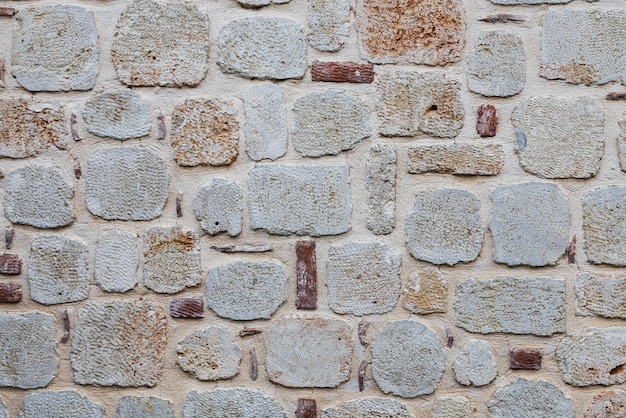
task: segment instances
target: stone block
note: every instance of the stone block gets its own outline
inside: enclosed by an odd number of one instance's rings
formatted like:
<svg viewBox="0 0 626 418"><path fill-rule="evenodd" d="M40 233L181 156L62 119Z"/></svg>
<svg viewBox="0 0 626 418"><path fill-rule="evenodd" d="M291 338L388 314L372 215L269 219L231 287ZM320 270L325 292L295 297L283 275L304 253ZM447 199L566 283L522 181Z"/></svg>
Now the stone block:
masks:
<svg viewBox="0 0 626 418"><path fill-rule="evenodd" d="M574 418L574 407L571 398L566 398L559 388L551 383L541 380L528 380L519 378L508 385L495 391L488 404L488 418L507 417L540 417L563 418Z"/></svg>
<svg viewBox="0 0 626 418"><path fill-rule="evenodd" d="M227 379L233 377L238 374L238 367L242 357L240 348L235 343L233 339L225 328L215 327L209 327L205 329L196 331L188 335L179 343L177 348L178 358L178 363L183 370L199 380L210 380Z"/></svg>
<svg viewBox="0 0 626 418"><path fill-rule="evenodd" d="M284 108L282 89L276 84L268 83L252 87L247 93L245 99L245 107L246 121L244 125L245 147L246 152L252 160L257 161L264 159L276 160L285 154L287 145L288 137L285 106Z"/></svg>
<svg viewBox="0 0 626 418"><path fill-rule="evenodd" d="M215 235L221 232L226 232L230 236L237 236L241 231L243 205L242 207L243 194L240 186L233 181L222 179L215 179L210 183L205 185L200 188L197 193L194 200L194 212L203 230L211 235Z"/></svg>
<svg viewBox="0 0 626 418"><path fill-rule="evenodd" d="M144 137L149 134L151 126L151 108L149 103L143 99L140 95L129 89L117 89L103 92L95 95L86 102L82 112L83 119L87 130L94 135L121 140Z"/></svg>
<svg viewBox="0 0 626 418"><path fill-rule="evenodd" d="M330 408L320 411L319 418L345 418L349 417L370 418L386 417L387 418L416 418L409 411L404 404L394 399L379 397L367 397L347 401L335 408Z"/></svg>
<svg viewBox="0 0 626 418"><path fill-rule="evenodd" d="M461 175L498 175L504 163L504 153L501 145L497 144L447 144L445 145L415 145L407 148L408 162L407 171L412 174L435 173Z"/></svg>
<svg viewBox="0 0 626 418"><path fill-rule="evenodd" d="M350 62L327 62L313 61L311 68L311 77L312 81L336 82L361 83L372 83L374 79L373 64Z"/></svg>
<svg viewBox="0 0 626 418"><path fill-rule="evenodd" d="M590 192L583 201L583 229L585 234L584 247L588 262L596 264L608 264L616 266L626 266L626 248L623 244L626 237L626 187L618 186L610 186Z"/></svg>
<svg viewBox="0 0 626 418"><path fill-rule="evenodd" d="M622 274L612 275L614 274L582 272L578 274L576 284L577 309L576 313L583 316L596 315L609 318L619 318L626 319L626 275Z"/></svg>
<svg viewBox="0 0 626 418"><path fill-rule="evenodd" d="M468 339L465 343L459 355L454 361L453 368L456 380L463 385L482 386L486 385L493 381L497 375L497 368L496 359L488 342L483 340L473 339Z"/></svg>
<svg viewBox="0 0 626 418"><path fill-rule="evenodd" d="M120 399L117 411L117 418L174 418L173 410L173 406L170 401L151 396L143 397L125 396Z"/></svg>
<svg viewBox="0 0 626 418"><path fill-rule="evenodd" d="M425 267L411 273L408 278L406 286L403 290L402 303L403 307L410 312L416 314L427 314L440 312L443 313L447 312L448 298L448 284L443 275L437 268L429 267Z"/></svg>
<svg viewBox="0 0 626 418"><path fill-rule="evenodd" d="M376 235L384 235L389 234L395 229L396 177L396 153L394 145L382 144L375 144L370 147L366 163L366 188L368 195L368 212L366 220L366 226L370 231Z"/></svg>
<svg viewBox="0 0 626 418"><path fill-rule="evenodd" d="M94 275L95 283L103 290L107 292L117 292L124 293L134 288L137 283L137 278L138 252L137 248L138 240L136 235L127 231L113 229L104 232L99 235L96 251Z"/></svg>
<svg viewBox="0 0 626 418"><path fill-rule="evenodd" d="M183 405L182 418L194 418L198 417L211 418L219 418L223 417L225 411L229 411L229 414L241 418L285 418L286 416L281 406L272 398L259 391L241 387L218 389L207 392L201 392L191 391L187 396Z"/></svg>
<svg viewBox="0 0 626 418"><path fill-rule="evenodd" d="M526 348L512 348L509 352L509 365L510 369L535 370L540 370L541 368L543 354L540 349Z"/></svg>
<svg viewBox="0 0 626 418"><path fill-rule="evenodd" d="M461 396L455 397L436 397L431 418L471 418L474 416L469 400L465 397Z"/></svg>
<svg viewBox="0 0 626 418"><path fill-rule="evenodd" d="M9 254L5 253L0 255L0 274L5 275L17 275L21 274L22 268L22 259L16 254Z"/></svg>
<svg viewBox="0 0 626 418"><path fill-rule="evenodd" d="M605 418L626 416L626 393L622 391L617 391L612 390L608 391L603 391L594 396L592 403L587 408L584 413L584 418Z"/></svg>
<svg viewBox="0 0 626 418"><path fill-rule="evenodd" d="M308 22L310 30L308 38L309 43L315 50L326 52L335 52L340 50L348 40L350 25L349 19L350 13L350 0L308 0Z"/></svg>
<svg viewBox="0 0 626 418"><path fill-rule="evenodd" d="M104 418L104 413L101 405L92 401L78 392L71 390L66 391L43 391L36 393L32 393L24 397L19 416L21 418L61 417L66 418Z"/></svg>

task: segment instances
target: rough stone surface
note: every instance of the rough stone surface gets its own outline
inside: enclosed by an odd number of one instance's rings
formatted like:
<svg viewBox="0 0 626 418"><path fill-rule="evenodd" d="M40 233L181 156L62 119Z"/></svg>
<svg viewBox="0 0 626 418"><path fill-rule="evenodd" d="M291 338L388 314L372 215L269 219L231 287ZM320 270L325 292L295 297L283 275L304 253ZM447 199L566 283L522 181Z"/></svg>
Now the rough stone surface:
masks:
<svg viewBox="0 0 626 418"><path fill-rule="evenodd" d="M120 300L105 302L87 302L79 312L73 331L71 355L71 361L75 383L105 386L135 387L140 386L154 387L159 381L164 364L164 355L168 339L167 334L167 320L164 311L159 307L148 302L136 301L129 302Z"/></svg>
<svg viewBox="0 0 626 418"><path fill-rule="evenodd" d="M445 354L440 345L437 335L421 323L409 320L389 321L375 336L372 346L372 369L374 379L381 390L386 394L390 393L406 398L412 398L420 395L432 393L444 372L445 362Z"/></svg>
<svg viewBox="0 0 626 418"><path fill-rule="evenodd" d="M264 339L266 352L266 369L271 381L287 387L310 387L333 388L346 381L350 378L350 370L353 351L353 328L347 321L317 316L310 317L284 317L275 322L270 329Z"/></svg>
<svg viewBox="0 0 626 418"><path fill-rule="evenodd" d="M46 387L56 375L59 360L57 356L56 347L55 323L52 315L35 312L13 314L0 312L0 353L4 353L0 360L0 387L15 387L23 389Z"/></svg>
<svg viewBox="0 0 626 418"><path fill-rule="evenodd" d="M260 391L239 387L234 388L218 389L208 392L201 392L191 391L186 397L182 413L183 418L194 418L198 417L209 418L220 418L224 417L224 412L229 411L229 416L244 418L284 418L286 415L281 407L274 399L267 396Z"/></svg>
<svg viewBox="0 0 626 418"><path fill-rule="evenodd" d="M192 287L200 284L201 261L199 235L189 231L184 232L180 227L154 227L147 230L144 239L143 285L158 293L166 293L171 294L179 292L188 287Z"/></svg>
<svg viewBox="0 0 626 418"><path fill-rule="evenodd" d="M378 75L376 87L377 91L377 113L380 120L380 134L387 136L414 136L421 133L438 137L449 138L457 136L463 127L464 119L464 110L460 98L460 82L447 78L445 74L434 72L393 71Z"/></svg>
<svg viewBox="0 0 626 418"><path fill-rule="evenodd" d="M496 378L497 374L497 370L496 359L488 342L483 340L473 339L468 339L465 343L460 354L454 361L453 368L456 380L463 385L483 386L488 384Z"/></svg>
<svg viewBox="0 0 626 418"><path fill-rule="evenodd" d="M285 4L290 2L292 0L237 0L240 5L245 8L257 8L265 6L272 4Z"/></svg>
<svg viewBox="0 0 626 418"><path fill-rule="evenodd" d="M626 187L612 186L595 190L589 193L583 201L583 229L585 234L584 247L588 262L596 264L609 264L617 266L626 266L626 248L623 244L626 237Z"/></svg>
<svg viewBox="0 0 626 418"><path fill-rule="evenodd" d="M109 292L119 292L124 293L134 288L137 283L137 278L138 252L137 247L138 241L137 236L133 233L121 230L113 229L105 232L99 235L96 251L94 276L96 284L103 290Z"/></svg>
<svg viewBox="0 0 626 418"><path fill-rule="evenodd" d="M572 400L565 397L561 390L554 385L548 382L540 380L528 380L519 378L503 388L496 390L488 404L488 417L493 418L506 417L515 418L538 417L565 418L570 418L574 417L574 408Z"/></svg>
<svg viewBox="0 0 626 418"><path fill-rule="evenodd" d="M209 272L207 282L207 305L220 316L236 320L248 320L264 318L269 318L286 299L286 291L287 277L282 265L272 262L249 262L239 261L234 263L213 268Z"/></svg>
<svg viewBox="0 0 626 418"><path fill-rule="evenodd" d="M58 148L63 150L68 144L68 133L64 119L64 107L59 105L32 101L23 99L0 99L0 157L21 158L36 156L47 150Z"/></svg>
<svg viewBox="0 0 626 418"><path fill-rule="evenodd" d="M457 397L436 397L431 418L472 418L473 416L469 400L464 397L461 396Z"/></svg>
<svg viewBox="0 0 626 418"><path fill-rule="evenodd" d="M21 418L36 418L47 417L70 418L104 418L104 413L101 405L94 402L76 391L62 391L58 392L48 391L41 391L41 392L29 394L23 400L19 416Z"/></svg>
<svg viewBox="0 0 626 418"><path fill-rule="evenodd" d="M619 129L620 127L620 132L617 138L617 150L620 163L620 167L623 172L626 172L626 112L624 112L621 117L618 121Z"/></svg>
<svg viewBox="0 0 626 418"><path fill-rule="evenodd" d="M248 194L251 222L254 229L264 229L271 234L284 235L294 234L316 236L340 234L349 230L351 209L348 170L347 166L304 166L272 165L256 165L250 173L248 180Z"/></svg>
<svg viewBox="0 0 626 418"><path fill-rule="evenodd" d="M414 174L419 174L431 172L436 173L462 175L498 175L504 163L504 153L501 145L495 144L474 145L470 144L447 144L445 145L417 145L408 147L408 161L407 172Z"/></svg>
<svg viewBox="0 0 626 418"><path fill-rule="evenodd" d="M359 46L362 58L374 63L408 63L434 65L446 65L460 60L465 41L465 16L462 2L458 0L428 1L413 3L391 3L380 0L370 1L358 0L356 6L356 26L359 38Z"/></svg>
<svg viewBox="0 0 626 418"><path fill-rule="evenodd" d="M410 274L408 278L406 286L403 291L402 304L405 309L414 314L427 314L440 312L442 313L447 312L448 284L443 275L437 268L429 267L424 267Z"/></svg>
<svg viewBox="0 0 626 418"><path fill-rule="evenodd" d="M468 86L470 90L488 97L494 96L507 97L518 93L524 88L526 71L525 56L522 38L512 33L504 31L491 31L481 33L474 47L468 56Z"/></svg>
<svg viewBox="0 0 626 418"><path fill-rule="evenodd" d="M0 399L0 418L8 418L8 411L7 411L1 398Z"/></svg>
<svg viewBox="0 0 626 418"><path fill-rule="evenodd" d="M599 169L604 147L604 116L602 108L590 97L559 98L551 97L532 97L521 100L512 113L511 120L516 130L518 155L520 164L525 171L543 178L588 178L594 176Z"/></svg>
<svg viewBox="0 0 626 418"><path fill-rule="evenodd" d="M378 418L382 417L389 418L416 418L408 410L406 406L397 400L393 399L378 397L369 397L346 401L337 408L329 408L318 413L318 418L349 418L353 417L364 418Z"/></svg>
<svg viewBox="0 0 626 418"><path fill-rule="evenodd" d="M547 336L565 331L565 283L561 280L540 277L530 278L501 277L492 279L469 279L462 282L457 286L454 307L456 314L456 322L458 326L469 331L483 334L501 332L515 334L532 334L542 336Z"/></svg>
<svg viewBox="0 0 626 418"><path fill-rule="evenodd" d="M28 165L9 172L4 180L5 191L4 206L4 213L8 220L14 223L34 226L40 228L55 228L72 224L74 220L73 207L72 203L73 191L72 186L67 182L61 169L55 166Z"/></svg>
<svg viewBox="0 0 626 418"><path fill-rule="evenodd" d="M243 194L239 185L233 181L222 179L214 179L212 182L200 188L197 193L194 200L194 212L203 230L211 235L215 235L221 232L227 232L229 236L237 236L241 231L243 205L242 207Z"/></svg>
<svg viewBox="0 0 626 418"><path fill-rule="evenodd" d="M87 264L88 250L87 245L80 241L57 235L39 235L33 238L27 274L31 298L39 303L47 305L79 301L89 297L90 281Z"/></svg>
<svg viewBox="0 0 626 418"><path fill-rule="evenodd" d="M491 3L501 5L516 5L527 4L531 5L544 4L561 4L568 3L573 0L489 0Z"/></svg>
<svg viewBox="0 0 626 418"><path fill-rule="evenodd" d="M165 161L161 156L150 148L138 147L124 147L101 150L95 153L88 160L87 167L85 196L88 210L95 215L110 220L151 220L161 215L167 197L169 180Z"/></svg>
<svg viewBox="0 0 626 418"><path fill-rule="evenodd" d="M237 20L226 25L219 33L217 63L223 72L235 74L245 78L279 79L301 78L307 70L307 62L306 40L302 27L297 22L288 19L273 17L255 17Z"/></svg>
<svg viewBox="0 0 626 418"><path fill-rule="evenodd" d="M335 155L355 147L363 139L370 136L369 113L367 106L360 98L341 91L327 90L320 92L310 93L297 99L294 106L294 128L292 134L292 140L295 150L304 157L319 157L325 155Z"/></svg>
<svg viewBox="0 0 626 418"><path fill-rule="evenodd" d="M577 315L596 315L609 318L619 318L626 319L626 274L614 274L584 272L578 274L576 284L577 310Z"/></svg>
<svg viewBox="0 0 626 418"><path fill-rule="evenodd" d="M285 154L287 145L288 137L285 108L283 102L282 88L275 84L268 83L252 87L245 96L245 107L246 121L244 125L245 145L246 152L252 160L257 161L264 159L276 160Z"/></svg>
<svg viewBox="0 0 626 418"><path fill-rule="evenodd" d="M335 313L344 314L362 315L388 312L394 308L400 295L400 267L401 259L400 252L391 248L385 244L377 242L351 242L341 245L331 246L328 252L325 283L328 289L328 304Z"/></svg>
<svg viewBox="0 0 626 418"><path fill-rule="evenodd" d="M196 86L203 80L207 72L210 40L209 20L196 6L188 3L156 2L149 0L136 0L125 9L117 23L112 46L111 57L119 79L123 83L130 86Z"/></svg>
<svg viewBox="0 0 626 418"><path fill-rule="evenodd" d="M151 396L144 397L124 396L120 400L117 412L117 418L174 418L172 403L170 401Z"/></svg>
<svg viewBox="0 0 626 418"><path fill-rule="evenodd" d="M396 153L394 145L382 144L375 144L370 147L366 164L366 187L368 195L368 212L366 222L366 227L373 233L377 235L383 235L390 234L395 227L396 185Z"/></svg>
<svg viewBox="0 0 626 418"><path fill-rule="evenodd" d="M215 327L209 327L209 328L191 333L184 338L179 344L177 348L178 358L178 363L183 370L200 380L210 380L227 379L235 376L238 372L238 367L241 360L241 351L225 328Z"/></svg>
<svg viewBox="0 0 626 418"><path fill-rule="evenodd" d="M12 73L20 85L30 91L52 91L89 90L94 86L98 70L98 54L97 43L98 37L92 13L80 7L67 5L53 5L22 9L15 17L17 23L14 28L12 47Z"/></svg>
<svg viewBox="0 0 626 418"><path fill-rule="evenodd" d="M493 237L494 249L494 261L512 266L521 265L539 266L556 265L568 246L569 222L569 202L554 183L528 182L497 187L492 193L492 217L490 223L490 229Z"/></svg>
<svg viewBox="0 0 626 418"><path fill-rule="evenodd" d="M603 391L594 396L592 403L587 408L584 414L584 418L617 418L626 416L626 393L622 391Z"/></svg>
<svg viewBox="0 0 626 418"><path fill-rule="evenodd" d="M477 196L467 190L449 189L432 189L421 191L417 194L414 207L407 217L406 224L407 243L411 254L417 259L427 261L436 264L445 264L452 265L462 262L468 262L476 259L481 250L484 232L483 222L480 215L480 201Z"/></svg>
<svg viewBox="0 0 626 418"><path fill-rule="evenodd" d="M148 135L151 127L150 104L138 94L129 89L118 89L97 94L86 102L82 112L83 119L87 130L94 135L122 140L133 138L137 138Z"/></svg>
<svg viewBox="0 0 626 418"><path fill-rule="evenodd" d="M350 11L350 4L349 0L308 0L308 22L310 29L310 33L308 37L309 44L317 50L327 52L335 52L340 50L348 40L350 25L349 19Z"/></svg>

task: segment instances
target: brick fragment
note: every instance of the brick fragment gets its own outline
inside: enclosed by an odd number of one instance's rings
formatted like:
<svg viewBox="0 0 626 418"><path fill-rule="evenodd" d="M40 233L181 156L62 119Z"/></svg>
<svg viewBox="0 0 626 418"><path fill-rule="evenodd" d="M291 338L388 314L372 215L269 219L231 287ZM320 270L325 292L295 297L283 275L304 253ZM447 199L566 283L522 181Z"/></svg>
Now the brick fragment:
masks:
<svg viewBox="0 0 626 418"><path fill-rule="evenodd" d="M514 381L508 385L495 391L488 404L488 412L490 417L545 417L574 418L574 407L571 399L565 397L562 391L556 386L551 383L540 380L528 380L520 378Z"/></svg>
<svg viewBox="0 0 626 418"><path fill-rule="evenodd" d="M577 302L577 308L576 313L583 316L596 315L609 318L619 318L626 319L626 274L594 273L584 272L578 274L575 287Z"/></svg>
<svg viewBox="0 0 626 418"><path fill-rule="evenodd" d="M395 227L396 187L396 151L394 145L382 144L375 144L370 147L366 163L366 187L368 194L368 212L366 220L366 227L376 235L385 235L391 233Z"/></svg>
<svg viewBox="0 0 626 418"><path fill-rule="evenodd" d="M611 92L607 94L605 98L606 100L613 101L626 100L626 92Z"/></svg>
<svg viewBox="0 0 626 418"><path fill-rule="evenodd" d="M19 303L22 299L22 287L20 284L12 283L0 283L0 303Z"/></svg>
<svg viewBox="0 0 626 418"><path fill-rule="evenodd" d="M176 318L204 318L204 300L201 298L173 298L170 302L170 313L171 317Z"/></svg>
<svg viewBox="0 0 626 418"><path fill-rule="evenodd" d="M406 405L394 399L379 397L368 397L350 400L343 403L337 407L325 409L319 412L319 418L344 418L348 417L371 418L383 417L396 418L416 418L409 411Z"/></svg>
<svg viewBox="0 0 626 418"><path fill-rule="evenodd" d="M226 410L231 415L240 418L286 418L286 415L282 408L276 400L259 391L241 387L218 389L207 392L200 392L192 391L188 393L183 406L182 415L183 418L211 417L223 417Z"/></svg>
<svg viewBox="0 0 626 418"><path fill-rule="evenodd" d="M405 309L412 313L419 314L427 314L447 311L448 295L448 284L443 275L437 268L429 267L425 267L421 269L411 273L408 279L406 287L403 289L402 304Z"/></svg>
<svg viewBox="0 0 626 418"><path fill-rule="evenodd" d="M448 145L417 145L408 147L407 152L409 158L407 169L408 173L417 174L432 172L436 173L460 175L498 175L504 163L504 152L502 146L498 144L486 144L482 145L466 144L450 144Z"/></svg>
<svg viewBox="0 0 626 418"><path fill-rule="evenodd" d="M492 105L487 104L483 104L478 107L477 114L477 122L476 129L478 134L482 137L494 137L496 133L498 121L497 119L496 108Z"/></svg>
<svg viewBox="0 0 626 418"><path fill-rule="evenodd" d="M186 372L190 374L197 379L205 381L208 380L212 381L231 378L238 374L238 367L242 359L241 350L235 343L233 339L225 328L212 326L205 329L196 331L186 336L178 345L177 349L179 366Z"/></svg>
<svg viewBox="0 0 626 418"><path fill-rule="evenodd" d="M311 75L312 81L337 82L360 83L372 83L374 80L373 64L350 62L328 62L314 61L311 68Z"/></svg>
<svg viewBox="0 0 626 418"><path fill-rule="evenodd" d="M584 418L606 418L626 416L626 392L615 390L610 390L608 391L603 391L594 396L591 404L587 408L584 413Z"/></svg>
<svg viewBox="0 0 626 418"><path fill-rule="evenodd" d="M596 264L608 264L616 266L626 266L626 248L623 244L626 237L626 214L624 210L626 206L626 187L620 186L610 186L592 191L585 198L583 202L583 215L584 247L588 262Z"/></svg>
<svg viewBox="0 0 626 418"><path fill-rule="evenodd" d="M538 370L541 369L543 355L541 349L523 348L513 348L509 350L509 363L511 369Z"/></svg>
<svg viewBox="0 0 626 418"><path fill-rule="evenodd" d="M13 8L9 7L0 7L0 16L14 16L17 12L17 10Z"/></svg>
<svg viewBox="0 0 626 418"><path fill-rule="evenodd" d="M114 139L123 140L145 136L149 133L151 126L150 104L138 94L129 89L119 89L98 93L86 102L82 114L86 128L90 133L102 137L109 137Z"/></svg>
<svg viewBox="0 0 626 418"><path fill-rule="evenodd" d="M309 43L313 48L319 51L330 52L335 52L341 50L348 39L350 26L349 24L350 8L350 0L308 0L308 21L310 32L308 37Z"/></svg>
<svg viewBox="0 0 626 418"><path fill-rule="evenodd" d="M317 305L317 272L316 255L315 251L316 245L315 241L311 240L305 241L296 241L296 273L297 287L296 300L295 304L297 309L316 309Z"/></svg>
<svg viewBox="0 0 626 418"><path fill-rule="evenodd" d="M317 408L315 399L309 399L301 398L298 399L297 408L295 413L297 418L317 418Z"/></svg>
<svg viewBox="0 0 626 418"><path fill-rule="evenodd" d="M23 400L19 416L22 418L39 418L44 416L51 417L78 418L88 417L93 418L104 418L104 414L102 406L92 401L88 398L75 391L43 391L27 395Z"/></svg>
<svg viewBox="0 0 626 418"><path fill-rule="evenodd" d="M22 266L22 261L20 257L16 254L9 254L5 253L0 255L0 274L9 275L17 275L21 274Z"/></svg>
<svg viewBox="0 0 626 418"><path fill-rule="evenodd" d="M236 182L218 178L200 188L197 193L194 200L194 212L196 217L204 231L211 235L215 235L222 232L226 232L230 236L237 236L241 231L243 202L243 194L241 188Z"/></svg>
<svg viewBox="0 0 626 418"><path fill-rule="evenodd" d="M117 411L117 418L174 418L173 407L172 402L152 396L141 397L129 396L125 396L120 399Z"/></svg>

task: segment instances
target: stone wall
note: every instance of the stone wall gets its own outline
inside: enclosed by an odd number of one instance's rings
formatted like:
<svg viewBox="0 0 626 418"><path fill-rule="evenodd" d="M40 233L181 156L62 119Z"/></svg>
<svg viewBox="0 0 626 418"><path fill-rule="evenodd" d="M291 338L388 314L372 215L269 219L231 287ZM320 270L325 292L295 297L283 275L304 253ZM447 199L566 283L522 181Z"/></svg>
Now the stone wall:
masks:
<svg viewBox="0 0 626 418"><path fill-rule="evenodd" d="M210 0L206 2L103 1L59 4L51 0L0 1L0 200L5 251L0 257L0 417L281 417L396 417L622 416L626 411L626 393L618 390L626 378L626 174L626 91L626 12L619 1L515 0L425 0L421 1L343 0Z"/></svg>

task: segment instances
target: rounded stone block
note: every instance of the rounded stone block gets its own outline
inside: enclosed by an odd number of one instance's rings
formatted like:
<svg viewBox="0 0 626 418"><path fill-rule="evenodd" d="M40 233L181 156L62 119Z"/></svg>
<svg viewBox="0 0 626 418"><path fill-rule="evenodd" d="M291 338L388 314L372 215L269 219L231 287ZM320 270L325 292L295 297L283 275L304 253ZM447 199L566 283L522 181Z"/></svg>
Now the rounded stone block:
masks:
<svg viewBox="0 0 626 418"><path fill-rule="evenodd" d="M218 389L207 392L201 392L191 391L187 396L183 405L182 418L195 418L199 417L208 418L223 418L225 411L229 411L229 415L240 418L285 418L286 414L276 400L256 390L239 387L234 388Z"/></svg>
<svg viewBox="0 0 626 418"><path fill-rule="evenodd" d="M410 413L405 405L397 400L379 397L366 397L347 401L336 408L329 408L318 412L318 418L346 418L350 417L367 418L377 418L381 417L390 418L416 418Z"/></svg>
<svg viewBox="0 0 626 418"><path fill-rule="evenodd" d="M453 369L456 380L463 385L483 386L488 384L496 378L497 374L497 370L496 359L488 342L483 340L473 339L468 339L464 345L459 356L454 360Z"/></svg>
<svg viewBox="0 0 626 418"><path fill-rule="evenodd" d="M137 248L138 240L137 236L133 233L121 230L114 229L106 231L98 236L98 241L96 250L94 276L96 284L103 290L107 292L117 292L124 293L134 288L137 283L138 250Z"/></svg>
<svg viewBox="0 0 626 418"><path fill-rule="evenodd" d="M215 235L221 232L227 232L229 236L237 236L241 231L243 202L243 195L241 187L235 182L224 179L214 179L212 182L200 188L197 193L194 200L194 212L203 230L211 235Z"/></svg>
<svg viewBox="0 0 626 418"><path fill-rule="evenodd" d="M36 418L47 417L70 418L104 418L104 413L101 405L94 402L77 392L78 391L44 391L27 395L23 400L19 416L21 418Z"/></svg>
<svg viewBox="0 0 626 418"><path fill-rule="evenodd" d="M150 111L150 104L142 99L140 95L128 89L120 89L100 93L91 98L86 102L82 112L83 119L87 130L94 135L121 140L146 136L150 131L151 126Z"/></svg>
<svg viewBox="0 0 626 418"><path fill-rule="evenodd" d="M276 160L285 154L287 146L288 137L285 107L283 103L282 89L275 84L268 83L252 87L245 96L245 107L246 121L244 125L245 147L246 152L252 160L257 161L264 159Z"/></svg>
<svg viewBox="0 0 626 418"><path fill-rule="evenodd" d="M173 407L172 402L152 396L145 397L125 396L120 399L117 411L117 418L174 418Z"/></svg>
<svg viewBox="0 0 626 418"><path fill-rule="evenodd" d="M616 266L626 266L626 247L624 243L626 239L626 187L620 186L611 186L592 191L585 198L583 202L583 228L585 236L584 247L588 261L595 264L608 264Z"/></svg>
<svg viewBox="0 0 626 418"><path fill-rule="evenodd" d="M227 379L235 376L238 372L238 367L241 360L241 351L225 328L215 327L210 327L206 329L194 332L186 336L179 344L177 348L178 358L178 363L183 370L200 380L210 380Z"/></svg>
<svg viewBox="0 0 626 418"><path fill-rule="evenodd" d="M530 381L522 378L519 378L503 388L496 390L488 404L488 417L493 418L506 417L515 418L538 417L565 418L574 418L574 408L572 400L565 397L561 390L551 383L540 380L534 380Z"/></svg>

